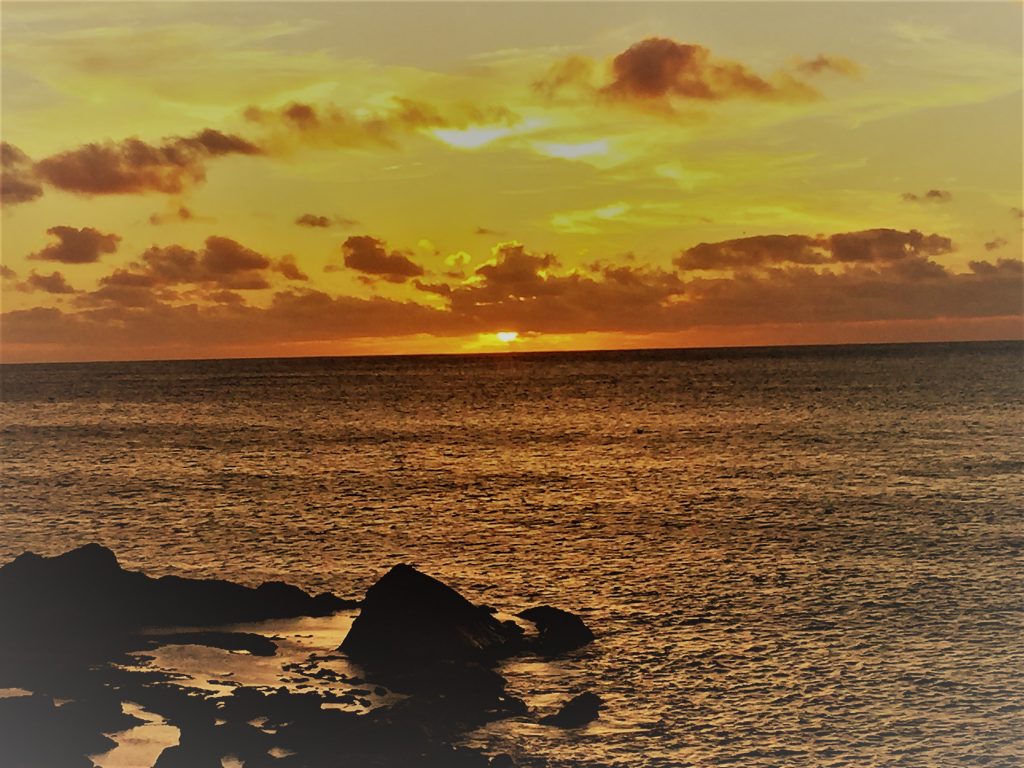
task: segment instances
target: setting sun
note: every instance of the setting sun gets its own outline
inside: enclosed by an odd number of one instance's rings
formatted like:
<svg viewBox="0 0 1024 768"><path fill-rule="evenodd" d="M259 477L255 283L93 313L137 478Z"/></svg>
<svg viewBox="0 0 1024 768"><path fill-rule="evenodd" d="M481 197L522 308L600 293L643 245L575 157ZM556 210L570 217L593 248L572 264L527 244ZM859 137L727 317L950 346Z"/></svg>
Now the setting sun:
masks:
<svg viewBox="0 0 1024 768"><path fill-rule="evenodd" d="M504 331L498 332L495 335L498 340L505 343L510 343L516 341L518 338L518 333L514 331Z"/></svg>

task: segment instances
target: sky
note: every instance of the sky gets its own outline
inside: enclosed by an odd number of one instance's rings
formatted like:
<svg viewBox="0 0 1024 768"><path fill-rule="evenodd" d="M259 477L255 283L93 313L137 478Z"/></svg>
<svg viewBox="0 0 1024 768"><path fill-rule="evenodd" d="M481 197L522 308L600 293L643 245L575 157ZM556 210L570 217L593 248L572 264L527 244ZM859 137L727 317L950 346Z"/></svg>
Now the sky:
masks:
<svg viewBox="0 0 1024 768"><path fill-rule="evenodd" d="M1024 338L1024 269L1022 265L1022 6L1021 2L319 3L5 2L0 11L0 132L3 142L0 358L5 362L472 352Z"/></svg>

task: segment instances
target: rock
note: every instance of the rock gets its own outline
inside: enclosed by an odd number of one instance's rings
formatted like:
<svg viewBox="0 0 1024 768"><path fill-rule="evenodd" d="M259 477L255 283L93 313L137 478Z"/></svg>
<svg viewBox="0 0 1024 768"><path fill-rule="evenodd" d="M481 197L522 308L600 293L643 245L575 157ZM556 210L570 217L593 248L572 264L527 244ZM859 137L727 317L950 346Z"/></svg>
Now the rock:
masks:
<svg viewBox="0 0 1024 768"><path fill-rule="evenodd" d="M352 659L371 668L384 669L405 668L443 660L491 662L521 648L522 631L512 623L499 621L483 608L474 605L453 589L405 564L394 567L370 588L361 604L361 610L340 648Z"/></svg>
<svg viewBox="0 0 1024 768"><path fill-rule="evenodd" d="M594 634L577 615L551 606L539 606L521 612L517 615L537 625L539 636L535 643L536 650L545 655L554 655L586 645L594 640Z"/></svg>
<svg viewBox="0 0 1024 768"><path fill-rule="evenodd" d="M516 764L513 758L508 753L501 753L491 757L489 764L489 768L516 768Z"/></svg>
<svg viewBox="0 0 1024 768"><path fill-rule="evenodd" d="M599 715L599 711L603 704L602 699L594 693L586 692L571 699L562 706L558 713L540 719L541 724L554 726L562 728L576 728L595 720Z"/></svg>
<svg viewBox="0 0 1024 768"><path fill-rule="evenodd" d="M323 616L356 604L328 595L313 597L298 588L273 581L254 589L222 580L199 580L169 576L157 579L121 568L113 552L97 544L90 544L52 558L26 553L0 568L0 643L31 647L57 645L68 651L115 639L140 628L150 626L206 626L302 616ZM68 636L74 636L74 647L68 648Z"/></svg>

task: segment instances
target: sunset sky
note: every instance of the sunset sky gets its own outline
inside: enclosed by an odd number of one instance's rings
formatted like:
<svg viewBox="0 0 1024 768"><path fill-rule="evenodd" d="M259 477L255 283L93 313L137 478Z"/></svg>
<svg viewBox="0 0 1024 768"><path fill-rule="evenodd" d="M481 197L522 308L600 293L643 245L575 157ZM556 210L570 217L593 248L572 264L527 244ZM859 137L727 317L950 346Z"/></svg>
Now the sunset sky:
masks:
<svg viewBox="0 0 1024 768"><path fill-rule="evenodd" d="M3 3L2 14L2 357L5 362L239 356L315 355L1020 338L1022 334L1022 3L223 3Z"/></svg>

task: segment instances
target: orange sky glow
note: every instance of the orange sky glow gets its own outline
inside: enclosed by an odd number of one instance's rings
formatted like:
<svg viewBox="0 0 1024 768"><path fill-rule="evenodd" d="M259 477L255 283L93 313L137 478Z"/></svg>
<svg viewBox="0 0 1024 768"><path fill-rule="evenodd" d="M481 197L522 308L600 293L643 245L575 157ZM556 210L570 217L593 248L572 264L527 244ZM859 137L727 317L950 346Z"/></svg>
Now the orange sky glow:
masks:
<svg viewBox="0 0 1024 768"><path fill-rule="evenodd" d="M89 3L5 2L2 9L2 302L0 352L3 362L470 352L1023 338L1024 268L1022 264L1022 3L944 3L343 3Z"/></svg>

